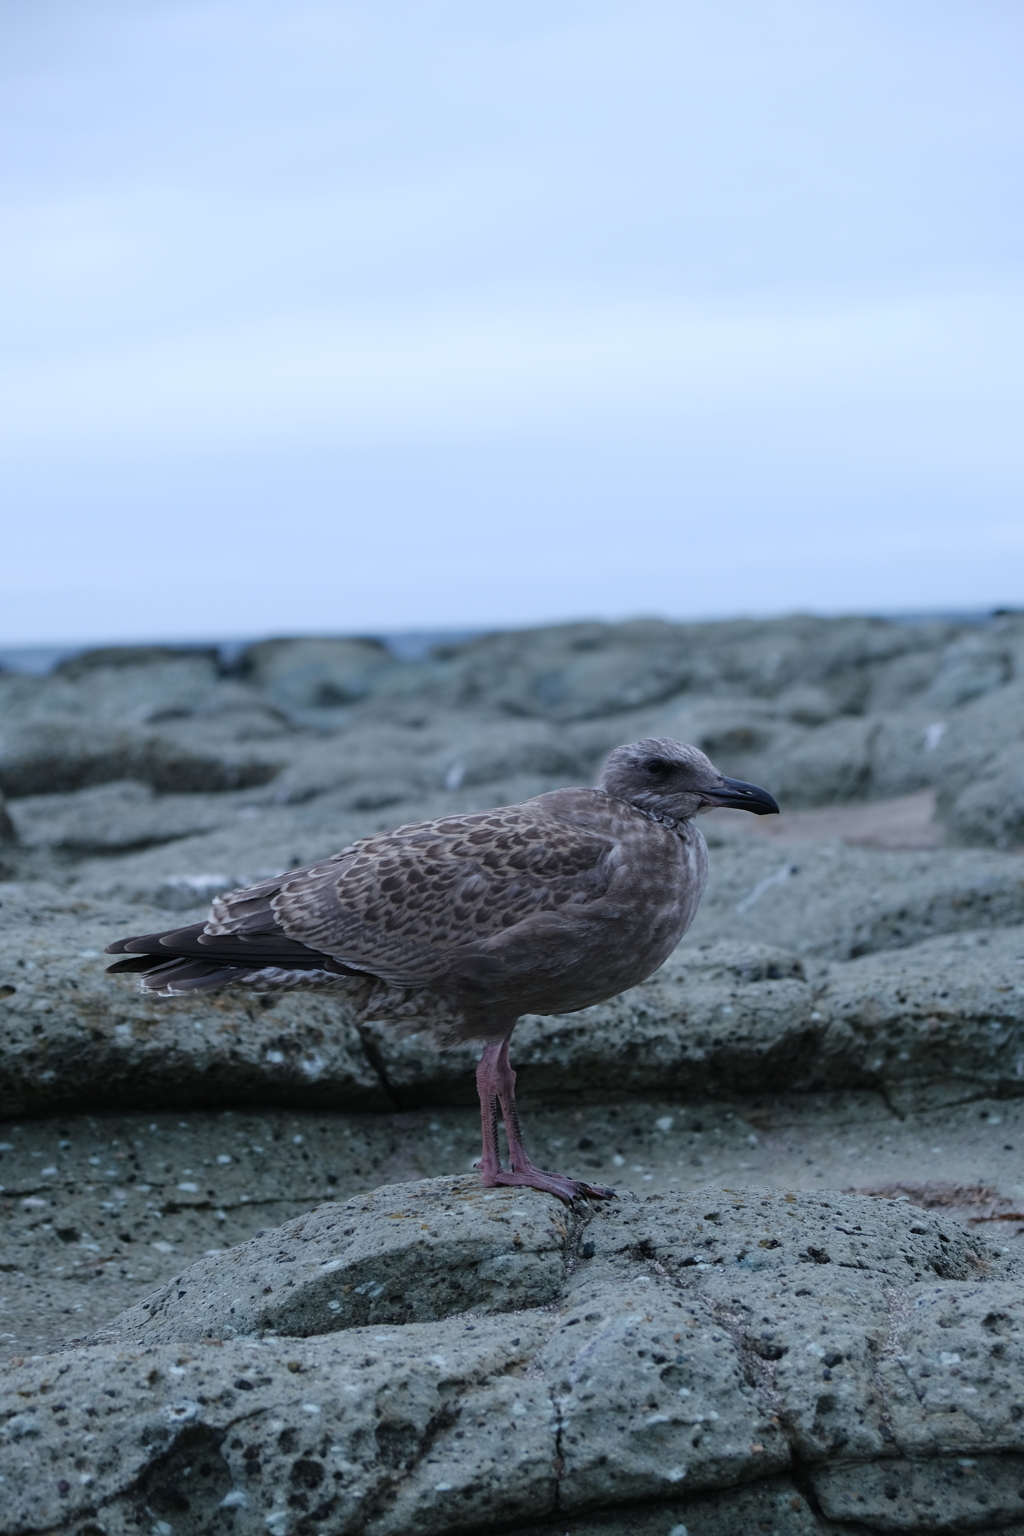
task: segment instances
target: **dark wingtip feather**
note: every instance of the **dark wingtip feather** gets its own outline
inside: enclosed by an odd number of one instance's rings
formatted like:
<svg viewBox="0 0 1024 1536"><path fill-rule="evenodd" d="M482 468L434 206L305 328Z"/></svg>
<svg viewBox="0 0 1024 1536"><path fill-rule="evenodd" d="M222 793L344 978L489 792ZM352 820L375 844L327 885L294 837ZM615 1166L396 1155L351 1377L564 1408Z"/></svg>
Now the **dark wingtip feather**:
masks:
<svg viewBox="0 0 1024 1536"><path fill-rule="evenodd" d="M163 965L153 969L144 977L142 985L145 991L159 993L170 987L175 992L216 989L235 980L244 973L239 968L223 967L187 961Z"/></svg>
<svg viewBox="0 0 1024 1536"><path fill-rule="evenodd" d="M115 941L106 947L106 953L150 954L166 959L167 940L194 939L204 928L204 924L196 924L186 928L136 936L131 936Z"/></svg>

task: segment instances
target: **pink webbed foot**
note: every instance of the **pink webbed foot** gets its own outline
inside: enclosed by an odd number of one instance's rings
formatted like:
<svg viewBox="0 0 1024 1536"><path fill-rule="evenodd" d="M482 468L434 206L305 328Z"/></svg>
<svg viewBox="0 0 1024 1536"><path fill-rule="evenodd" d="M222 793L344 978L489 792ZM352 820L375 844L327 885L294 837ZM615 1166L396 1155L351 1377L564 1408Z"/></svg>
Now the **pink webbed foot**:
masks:
<svg viewBox="0 0 1024 1536"><path fill-rule="evenodd" d="M485 1187L506 1186L534 1188L542 1192L550 1193L568 1204L581 1197L596 1199L618 1198L613 1189L570 1178L564 1175L540 1169L528 1163L523 1168L510 1171L503 1169L481 1169L481 1182Z"/></svg>

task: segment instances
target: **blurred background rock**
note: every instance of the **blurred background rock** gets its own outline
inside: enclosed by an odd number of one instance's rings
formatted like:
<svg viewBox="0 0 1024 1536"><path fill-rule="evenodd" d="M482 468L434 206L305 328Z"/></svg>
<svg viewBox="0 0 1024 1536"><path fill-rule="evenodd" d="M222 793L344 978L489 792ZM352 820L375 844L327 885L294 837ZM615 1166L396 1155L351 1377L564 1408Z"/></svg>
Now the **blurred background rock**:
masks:
<svg viewBox="0 0 1024 1536"><path fill-rule="evenodd" d="M726 773L769 785L784 807L782 819L762 828L737 814L717 813L705 822L714 837L837 834L846 841L908 847L948 843L1010 849L1024 844L1024 615L1006 612L980 622L797 618L684 625L656 621L574 624L480 636L404 659L382 641L322 638L257 642L226 666L215 649L130 648L86 651L58 664L49 675L0 672L0 789L7 799L6 863L24 873L61 868L73 882L96 878L95 856L141 854L174 843L173 865L216 858L238 873L276 860L270 849L294 827L368 827L461 808L501 803L568 783L590 782L607 750L621 741L659 733L698 743ZM861 808L833 821L789 819L792 813L823 806Z"/></svg>

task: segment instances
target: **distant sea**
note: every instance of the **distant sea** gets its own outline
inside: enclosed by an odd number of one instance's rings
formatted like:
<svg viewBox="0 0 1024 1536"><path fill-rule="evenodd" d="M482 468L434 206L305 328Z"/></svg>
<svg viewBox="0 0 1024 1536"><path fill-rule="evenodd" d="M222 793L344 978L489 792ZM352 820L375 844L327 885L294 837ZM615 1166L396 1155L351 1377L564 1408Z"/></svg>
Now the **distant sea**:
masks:
<svg viewBox="0 0 1024 1536"><path fill-rule="evenodd" d="M246 638L177 640L145 639L72 645L0 646L0 670L45 676L61 663L87 651L100 648L156 645L184 652L216 649L224 668L231 669L248 645L271 636L251 636ZM380 641L400 660L419 660L436 646L458 644L489 632L484 630L438 630L372 634L344 638L366 638ZM936 621L981 626L1008 609L979 611L955 611L912 613L881 613L866 615L910 626ZM691 622L715 622L710 619ZM299 636L295 638L322 638Z"/></svg>
<svg viewBox="0 0 1024 1536"><path fill-rule="evenodd" d="M49 673L62 662L91 650L135 646L158 646L187 653L198 650L216 650L225 669L232 668L247 647L263 639L291 637L263 635L236 639L193 639L188 641L155 639L123 640L75 645L8 647L0 646L0 670L40 675ZM400 660L419 660L435 646L458 644L487 632L481 630L412 631L393 634L363 634L359 636L330 636L330 638L359 638L380 641ZM326 636L298 636L294 638L326 638Z"/></svg>

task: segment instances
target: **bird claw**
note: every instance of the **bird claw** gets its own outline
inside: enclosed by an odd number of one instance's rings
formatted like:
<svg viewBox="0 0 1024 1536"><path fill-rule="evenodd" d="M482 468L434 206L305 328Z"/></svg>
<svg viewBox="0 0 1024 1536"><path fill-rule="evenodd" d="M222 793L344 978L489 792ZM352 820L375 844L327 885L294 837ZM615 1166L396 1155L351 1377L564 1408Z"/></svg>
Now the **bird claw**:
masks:
<svg viewBox="0 0 1024 1536"><path fill-rule="evenodd" d="M604 1186L590 1184L584 1181L574 1181L575 1191L574 1197L585 1197L591 1199L618 1199L616 1189Z"/></svg>
<svg viewBox="0 0 1024 1536"><path fill-rule="evenodd" d="M610 1188L589 1183L537 1168L531 1165L511 1171L502 1169L481 1171L481 1182L487 1187L501 1186L530 1187L555 1196L570 1205L578 1198L602 1199L617 1198L616 1192Z"/></svg>

